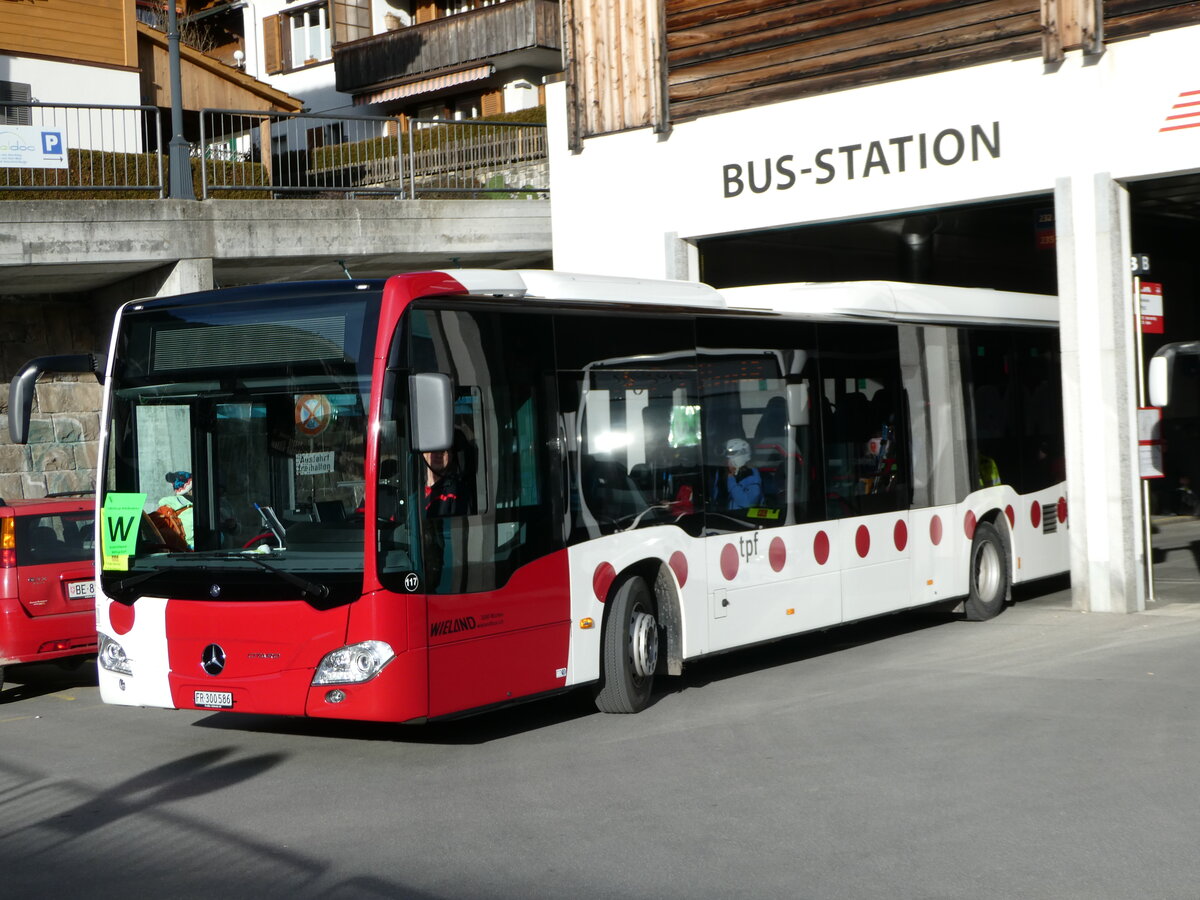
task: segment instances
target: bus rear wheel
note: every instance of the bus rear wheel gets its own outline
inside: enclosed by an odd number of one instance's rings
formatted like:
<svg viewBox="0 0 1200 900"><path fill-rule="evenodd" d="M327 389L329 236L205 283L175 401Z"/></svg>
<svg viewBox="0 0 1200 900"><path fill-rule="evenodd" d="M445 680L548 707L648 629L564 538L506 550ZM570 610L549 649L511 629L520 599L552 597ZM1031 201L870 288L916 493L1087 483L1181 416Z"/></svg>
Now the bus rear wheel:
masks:
<svg viewBox="0 0 1200 900"><path fill-rule="evenodd" d="M659 637L652 592L642 578L636 577L625 582L613 597L604 626L602 680L595 696L596 707L601 711L609 713L635 713L645 708L649 702L658 655Z"/></svg>
<svg viewBox="0 0 1200 900"><path fill-rule="evenodd" d="M987 522L977 523L973 539L970 556L969 593L965 605L966 619L973 621L982 621L992 618L1001 612L1009 596L1009 570L1007 553L1003 538L995 526Z"/></svg>

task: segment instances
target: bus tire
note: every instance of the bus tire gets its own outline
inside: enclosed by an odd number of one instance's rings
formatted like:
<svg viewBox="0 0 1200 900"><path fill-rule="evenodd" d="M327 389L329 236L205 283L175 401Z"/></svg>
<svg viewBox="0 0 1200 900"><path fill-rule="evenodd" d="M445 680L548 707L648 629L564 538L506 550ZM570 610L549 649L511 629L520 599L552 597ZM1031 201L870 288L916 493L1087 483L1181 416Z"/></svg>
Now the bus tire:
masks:
<svg viewBox="0 0 1200 900"><path fill-rule="evenodd" d="M638 712L648 706L657 662L659 639L653 595L643 578L635 577L625 582L613 596L604 627L601 681L595 695L596 706L601 712L629 714Z"/></svg>
<svg viewBox="0 0 1200 900"><path fill-rule="evenodd" d="M989 522L979 522L976 527L971 546L969 576L969 592L965 605L966 618L971 621L983 621L994 617L1002 611L1009 597L1010 587L1008 556L1004 540L997 528Z"/></svg>

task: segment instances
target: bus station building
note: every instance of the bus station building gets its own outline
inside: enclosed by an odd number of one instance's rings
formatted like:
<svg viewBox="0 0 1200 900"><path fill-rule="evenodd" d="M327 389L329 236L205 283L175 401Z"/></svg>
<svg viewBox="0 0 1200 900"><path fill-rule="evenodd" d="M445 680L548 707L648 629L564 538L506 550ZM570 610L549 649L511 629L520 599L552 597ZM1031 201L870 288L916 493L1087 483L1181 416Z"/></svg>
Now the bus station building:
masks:
<svg viewBox="0 0 1200 900"><path fill-rule="evenodd" d="M1059 309L1072 583L1077 608L1125 613L1144 609L1152 593L1145 566L1153 547L1147 518L1200 460L1186 439L1167 445L1167 476L1145 491L1138 428L1143 359L1167 340L1194 340L1200 327L1194 307L1200 280L1195 249L1200 232L1200 17L1189 3L1093 3L1087 0L918 4L689 2L673 0L633 22L624 3L564 1L566 77L549 91L554 263L558 270L706 280L719 288L774 282L886 279L1040 292ZM1137 255L1141 280L1161 285L1162 311L1146 333L1132 260ZM1182 397L1163 425L1186 437L1197 416L1194 398Z"/></svg>

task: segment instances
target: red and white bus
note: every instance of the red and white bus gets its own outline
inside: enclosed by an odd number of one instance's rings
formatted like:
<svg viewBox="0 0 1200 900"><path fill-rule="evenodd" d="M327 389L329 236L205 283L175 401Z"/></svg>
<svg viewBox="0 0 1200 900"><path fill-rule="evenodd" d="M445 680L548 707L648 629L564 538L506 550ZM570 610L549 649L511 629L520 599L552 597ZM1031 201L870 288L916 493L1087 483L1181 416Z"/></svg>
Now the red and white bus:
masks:
<svg viewBox="0 0 1200 900"><path fill-rule="evenodd" d="M108 703L415 723L587 686L603 711L636 712L648 704L655 675L678 675L687 660L904 609L961 599L968 619L985 619L1001 611L1014 584L1067 570L1056 303L1053 297L889 283L763 286L718 292L704 285L521 271L458 270L358 281L262 285L141 301L119 311L108 364L101 444L99 662L101 695ZM169 534L162 508L187 505L187 542Z"/></svg>

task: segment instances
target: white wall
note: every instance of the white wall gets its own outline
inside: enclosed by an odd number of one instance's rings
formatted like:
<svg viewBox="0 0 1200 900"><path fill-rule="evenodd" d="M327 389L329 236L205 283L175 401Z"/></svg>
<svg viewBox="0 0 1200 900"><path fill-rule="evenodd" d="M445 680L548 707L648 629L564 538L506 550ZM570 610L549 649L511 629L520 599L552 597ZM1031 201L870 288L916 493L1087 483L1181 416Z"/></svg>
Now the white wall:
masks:
<svg viewBox="0 0 1200 900"><path fill-rule="evenodd" d="M30 84L33 103L117 106L138 106L140 102L139 73L102 67L34 59L0 56L0 80ZM138 153L144 150L143 137L146 114L136 110L91 110L51 108L31 109L31 125L61 131L66 147L73 149L91 149L127 153Z"/></svg>
<svg viewBox="0 0 1200 900"><path fill-rule="evenodd" d="M504 110L508 112L532 108L538 106L538 92L536 84L530 78L518 77L505 84L503 88Z"/></svg>
<svg viewBox="0 0 1200 900"><path fill-rule="evenodd" d="M138 105L140 101L139 73L102 67L0 55L0 79L30 84L34 102L109 105Z"/></svg>
<svg viewBox="0 0 1200 900"><path fill-rule="evenodd" d="M556 268L653 277L670 274L666 235L694 238L774 227L841 220L1053 191L1057 178L1083 172L1108 172L1120 180L1200 168L1200 128L1160 132L1181 92L1200 89L1194 65L1199 25L1114 44L1095 62L1073 53L1058 71L1048 71L1039 59L999 63L769 105L678 124L665 141L646 129L586 139L581 154L567 151L563 84L548 86ZM999 153L980 147L976 159L969 138L975 126L990 139L999 134ZM760 188L766 185L762 166L771 168L772 184L760 193L747 187L751 162ZM740 165L743 189L725 177ZM939 148L949 164L938 163L932 149L944 132ZM966 150L959 158L954 131L966 138ZM927 147L923 167L919 153L922 134ZM905 148L904 171L900 171L900 148Z"/></svg>

